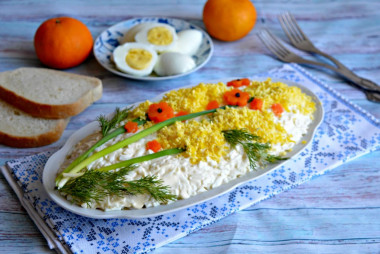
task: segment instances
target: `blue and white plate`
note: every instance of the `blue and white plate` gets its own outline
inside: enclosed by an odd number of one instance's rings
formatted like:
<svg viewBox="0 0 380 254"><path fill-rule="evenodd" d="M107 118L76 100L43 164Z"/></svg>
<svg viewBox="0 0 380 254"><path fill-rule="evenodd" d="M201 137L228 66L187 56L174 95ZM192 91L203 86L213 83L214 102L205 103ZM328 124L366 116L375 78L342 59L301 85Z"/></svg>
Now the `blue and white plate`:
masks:
<svg viewBox="0 0 380 254"><path fill-rule="evenodd" d="M213 52L213 44L209 35L200 28L183 20L171 18L155 17L145 17L143 18L136 18L123 21L107 29L100 34L95 41L93 50L96 59L103 67L111 72L121 76L133 79L142 80L156 81L176 78L187 75L195 71L196 71L207 63L211 57ZM175 28L177 33L183 30L192 29L199 30L204 35L200 47L194 56L192 56L196 64L195 68L185 73L169 76L162 76L162 77L154 75L154 73L149 76L141 77L132 75L119 71L111 59L113 50L118 46L120 41L128 30L134 26L141 23L145 23L146 22L151 22L168 24Z"/></svg>

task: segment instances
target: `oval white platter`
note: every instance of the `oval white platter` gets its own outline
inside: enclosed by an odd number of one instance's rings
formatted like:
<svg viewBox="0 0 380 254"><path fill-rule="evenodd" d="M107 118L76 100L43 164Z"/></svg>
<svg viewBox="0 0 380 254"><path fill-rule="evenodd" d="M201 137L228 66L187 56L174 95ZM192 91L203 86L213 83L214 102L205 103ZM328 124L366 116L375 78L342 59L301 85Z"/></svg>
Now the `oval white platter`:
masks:
<svg viewBox="0 0 380 254"><path fill-rule="evenodd" d="M216 188L207 191L183 200L179 200L167 205L162 205L148 208L112 211L105 211L94 209L83 208L70 202L63 197L59 193L55 188L55 179L60 166L63 162L67 155L78 142L89 135L100 130L98 122L94 121L75 132L68 140L63 147L50 157L45 166L43 173L43 185L51 199L55 201L60 206L72 212L86 217L106 219L107 218L141 218L159 215L185 208L211 199L223 194L231 190L237 186L265 175L277 168L286 163L286 161L281 161L274 164L270 164L265 168L252 171L243 176L233 180ZM298 87L306 94L312 97L316 105L316 110L314 113L314 119L310 126L307 134L302 138L307 144L296 144L291 152L285 156L291 158L303 151L311 141L316 130L322 121L323 117L323 110L321 102L315 94L305 87L295 82L273 78L272 81L276 82L279 81L289 85ZM159 101L164 94L161 94L150 101ZM236 78L225 78L217 81L227 82ZM137 105L142 102L138 102L131 106ZM257 80L264 80L262 79L254 79ZM212 81L210 83L216 83Z"/></svg>
<svg viewBox="0 0 380 254"><path fill-rule="evenodd" d="M145 17L141 18L136 18L123 21L112 26L101 33L95 40L93 49L94 55L99 64L109 71L120 76L138 80L157 81L178 78L187 75L196 71L205 65L211 58L213 51L213 43L209 35L203 30L197 26L189 23L183 20L163 17ZM183 30L192 29L200 31L203 35L201 44L197 52L192 57L196 63L196 67L189 71L181 74L169 76L157 76L153 75L141 77L132 75L119 71L111 59L112 53L114 50L120 43L127 31L134 26L146 22L150 22L168 24L175 28L177 33Z"/></svg>

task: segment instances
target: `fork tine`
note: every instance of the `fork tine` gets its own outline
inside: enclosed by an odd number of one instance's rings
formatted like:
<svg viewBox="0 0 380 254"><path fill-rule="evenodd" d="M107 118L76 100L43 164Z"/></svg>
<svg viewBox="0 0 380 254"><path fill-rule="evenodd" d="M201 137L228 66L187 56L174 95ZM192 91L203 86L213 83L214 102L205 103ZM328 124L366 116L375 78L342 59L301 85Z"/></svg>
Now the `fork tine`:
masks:
<svg viewBox="0 0 380 254"><path fill-rule="evenodd" d="M286 33L289 38L292 42L293 43L298 43L302 41L302 36L298 31L297 27L295 27L293 22L290 16L290 12L289 14L288 12L280 16L280 22L283 28L285 28L288 32ZM282 19L282 23L281 21Z"/></svg>
<svg viewBox="0 0 380 254"><path fill-rule="evenodd" d="M263 42L268 49L281 60L284 61L286 60L284 59L286 56L286 55L290 53L277 39L274 35L271 34L268 30L264 29L259 33L259 37Z"/></svg>
<svg viewBox="0 0 380 254"><path fill-rule="evenodd" d="M270 37L272 40L272 42L278 49L279 50L284 54L285 54L285 55L290 53L290 51L286 48L283 45L276 36L272 34L269 30L265 30L269 38Z"/></svg>
<svg viewBox="0 0 380 254"><path fill-rule="evenodd" d="M277 52L268 41L266 34L262 31L260 31L258 35L261 40L268 49L277 57L281 59L282 57L281 55L277 53Z"/></svg>
<svg viewBox="0 0 380 254"><path fill-rule="evenodd" d="M267 48L278 58L281 59L283 59L282 53L281 55L278 51L277 53L277 50L272 46L273 45L269 43L270 39L269 40L267 34L263 31L261 31L258 35L259 37Z"/></svg>
<svg viewBox="0 0 380 254"><path fill-rule="evenodd" d="M287 14L291 23L293 24L293 26L297 31L300 36L301 36L302 40L306 40L308 39L306 35L304 34L302 30L299 26L295 18L291 13L287 12Z"/></svg>
<svg viewBox="0 0 380 254"><path fill-rule="evenodd" d="M267 47L273 53L280 58L284 56L284 52L278 49L271 38L269 36L268 32L264 30L260 32L261 37L259 38L261 38L263 42Z"/></svg>
<svg viewBox="0 0 380 254"><path fill-rule="evenodd" d="M287 36L290 40L292 43L296 43L296 41L293 37L292 35L293 33L294 32L290 31L290 27L288 27L288 25L287 21L283 15L280 15L279 18L280 23Z"/></svg>

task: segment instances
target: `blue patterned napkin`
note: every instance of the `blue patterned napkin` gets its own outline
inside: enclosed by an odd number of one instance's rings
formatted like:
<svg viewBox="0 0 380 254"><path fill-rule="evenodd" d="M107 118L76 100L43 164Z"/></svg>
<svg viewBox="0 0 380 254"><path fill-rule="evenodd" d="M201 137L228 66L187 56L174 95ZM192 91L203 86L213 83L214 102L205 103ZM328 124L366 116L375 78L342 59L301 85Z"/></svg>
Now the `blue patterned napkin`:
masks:
<svg viewBox="0 0 380 254"><path fill-rule="evenodd" d="M44 153L8 162L2 171L19 197L22 203L47 239L51 248L58 248L61 252L88 253L137 253L146 252L182 237L221 219L226 216L239 210L243 209L300 184L316 176L321 175L345 162L380 148L380 121L376 119L357 106L350 103L325 84L314 77L297 65L291 64L258 76L261 77L273 77L295 81L307 87L315 93L323 103L325 114L323 122L317 131L312 143L300 154L276 170L258 179L242 185L223 195L206 202L178 211L164 215L140 219L91 219L73 214L61 208L49 199L42 186L41 181L44 164L52 153Z"/></svg>

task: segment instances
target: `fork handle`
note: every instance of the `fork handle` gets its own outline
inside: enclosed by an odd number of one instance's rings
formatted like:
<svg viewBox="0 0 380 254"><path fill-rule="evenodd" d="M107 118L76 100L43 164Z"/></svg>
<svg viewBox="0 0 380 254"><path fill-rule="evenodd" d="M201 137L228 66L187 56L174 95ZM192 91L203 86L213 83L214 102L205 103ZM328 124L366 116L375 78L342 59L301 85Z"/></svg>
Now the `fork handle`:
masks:
<svg viewBox="0 0 380 254"><path fill-rule="evenodd" d="M380 92L380 86L373 82L373 81L363 78L359 76L354 73L338 60L330 55L327 54L314 47L312 51L310 51L318 54L330 60L337 66L339 71L335 70L333 70L337 72L340 74L357 85L368 91L373 92Z"/></svg>
<svg viewBox="0 0 380 254"><path fill-rule="evenodd" d="M365 91L364 92L368 100L371 100L369 101L380 103L380 93L373 93Z"/></svg>
<svg viewBox="0 0 380 254"><path fill-rule="evenodd" d="M318 54L328 59L334 63L339 69L350 71L347 67L338 60L332 56L325 53L314 46L313 47L313 48L307 51Z"/></svg>
<svg viewBox="0 0 380 254"><path fill-rule="evenodd" d="M380 93L380 86L379 86L375 83L367 79L362 78L351 71L345 67L343 68L338 68L325 63L318 62L305 59L298 59L299 63L301 63L311 65L316 65L324 67L329 69L339 74L343 77L349 80L355 84L359 87L367 91L368 92Z"/></svg>
<svg viewBox="0 0 380 254"><path fill-rule="evenodd" d="M340 74L359 86L362 87L367 90L367 91L380 93L380 86L376 84L376 83L372 81L361 77L357 75L351 71L350 70L346 71L347 70L341 70Z"/></svg>

